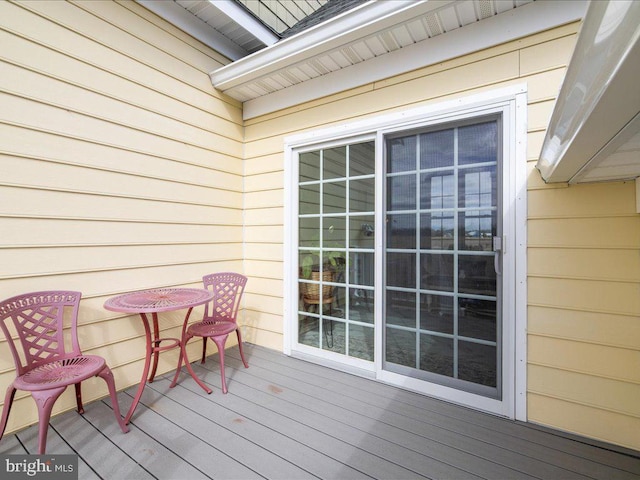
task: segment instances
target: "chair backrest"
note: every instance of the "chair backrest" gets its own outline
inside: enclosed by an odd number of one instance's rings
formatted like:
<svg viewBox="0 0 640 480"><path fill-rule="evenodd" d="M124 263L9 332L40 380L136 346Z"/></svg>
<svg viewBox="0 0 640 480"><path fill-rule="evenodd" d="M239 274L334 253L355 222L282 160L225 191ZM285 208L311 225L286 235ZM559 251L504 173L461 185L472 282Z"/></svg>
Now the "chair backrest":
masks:
<svg viewBox="0 0 640 480"><path fill-rule="evenodd" d="M41 291L19 295L0 302L0 324L14 359L18 375L22 375L42 364L55 360L81 355L77 334L77 322L79 304L81 297L81 292L71 291ZM65 316L71 320L71 350L67 352L64 339L64 322ZM18 351L14 340L12 331L16 332L22 348L23 359ZM13 329L8 328L12 324Z"/></svg>
<svg viewBox="0 0 640 480"><path fill-rule="evenodd" d="M207 322L226 321L235 323L240 303L247 281L247 277L238 273L230 272L221 272L210 274L203 277L203 281L204 287L213 291L214 295L212 301L206 304L203 321Z"/></svg>

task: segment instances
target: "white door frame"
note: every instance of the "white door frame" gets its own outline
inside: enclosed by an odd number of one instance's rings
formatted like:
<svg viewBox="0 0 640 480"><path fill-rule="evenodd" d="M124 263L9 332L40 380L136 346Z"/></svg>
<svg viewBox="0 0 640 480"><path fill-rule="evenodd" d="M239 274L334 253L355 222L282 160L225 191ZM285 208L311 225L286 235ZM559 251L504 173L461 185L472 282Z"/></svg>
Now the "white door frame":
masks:
<svg viewBox="0 0 640 480"><path fill-rule="evenodd" d="M382 370L382 349L377 347L373 370L364 363L348 361L343 364L333 356L320 351L316 360L320 363L371 376L372 370L378 380L481 410L516 419L527 421L526 396L527 375L526 368L526 326L527 322L526 261L527 168L526 162L527 120L527 84L518 84L448 101L291 136L285 138L285 171L284 312L284 354L309 357L314 355L297 346L297 312L298 308L297 287L297 151L331 143L350 143L360 138L376 136L376 202L381 202L384 180L382 143L385 134L425 126L471 118L497 112L501 113L503 120L503 239L506 249L503 255L503 339L503 393L501 401L430 383L426 389L424 381ZM376 235L375 253L376 265L375 299L383 299L382 263L384 243L383 235ZM376 346L382 345L382 308L375 308L375 326ZM376 212L376 231L383 232L384 210L379 203Z"/></svg>

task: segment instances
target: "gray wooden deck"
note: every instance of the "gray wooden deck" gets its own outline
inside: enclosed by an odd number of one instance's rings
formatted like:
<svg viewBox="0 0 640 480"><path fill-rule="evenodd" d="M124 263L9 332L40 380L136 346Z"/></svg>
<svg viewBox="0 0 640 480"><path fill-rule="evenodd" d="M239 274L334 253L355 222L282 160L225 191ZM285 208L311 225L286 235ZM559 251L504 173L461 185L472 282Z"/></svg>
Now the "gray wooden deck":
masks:
<svg viewBox="0 0 640 480"><path fill-rule="evenodd" d="M445 479L640 479L640 459L526 425L469 410L369 380L294 359L268 349L247 345L249 369L243 369L235 347L227 352L228 395L221 394L217 356L211 356L203 367L196 363L193 367L215 391L209 396L184 373L177 388L169 389L171 375L165 375L148 385L125 436L115 423L108 399L88 404L83 417L72 411L53 417L49 431L47 452L79 454L79 479L248 479L259 478L292 479L320 478L331 479L417 479L422 478ZM36 453L37 433L35 426L0 440L0 454ZM118 394L121 407L125 412L131 402L134 388Z"/></svg>

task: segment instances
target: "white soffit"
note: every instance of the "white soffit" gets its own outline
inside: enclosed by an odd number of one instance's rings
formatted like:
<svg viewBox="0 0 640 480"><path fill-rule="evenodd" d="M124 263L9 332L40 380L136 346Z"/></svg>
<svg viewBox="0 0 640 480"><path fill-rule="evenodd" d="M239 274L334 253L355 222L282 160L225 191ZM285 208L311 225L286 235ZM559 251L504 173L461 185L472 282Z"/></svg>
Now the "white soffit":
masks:
<svg viewBox="0 0 640 480"><path fill-rule="evenodd" d="M616 0L611 2L599 1L591 2L572 58L550 122L537 166L545 181L576 183L633 179L640 175L640 2Z"/></svg>
<svg viewBox="0 0 640 480"><path fill-rule="evenodd" d="M239 28L255 36L261 42L265 45L273 45L281 38L268 28L260 21L235 2L226 0L209 0L207 6L211 8L213 13L209 16L208 23L215 21L229 24L230 18L237 24ZM189 0L178 0L178 3L184 6L191 11L189 4L199 5L202 2L189 2Z"/></svg>
<svg viewBox="0 0 640 480"><path fill-rule="evenodd" d="M179 4L173 1L145 0L137 0L135 1L154 13L215 50L221 54L232 60L236 60L249 54L250 52L247 48L231 40L229 36L225 36L210 25Z"/></svg>
<svg viewBox="0 0 640 480"><path fill-rule="evenodd" d="M244 118L247 119L386 78L535 33L559 25L582 19L586 10L587 1L478 0L460 1L442 0L368 2L337 17L210 73L213 86L234 98L244 102Z"/></svg>

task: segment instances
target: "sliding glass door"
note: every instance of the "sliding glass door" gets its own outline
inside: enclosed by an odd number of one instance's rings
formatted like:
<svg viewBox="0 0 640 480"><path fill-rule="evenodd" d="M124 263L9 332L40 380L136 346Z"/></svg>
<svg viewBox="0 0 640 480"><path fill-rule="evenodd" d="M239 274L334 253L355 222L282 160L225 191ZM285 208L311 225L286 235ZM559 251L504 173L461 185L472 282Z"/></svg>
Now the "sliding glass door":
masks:
<svg viewBox="0 0 640 480"><path fill-rule="evenodd" d="M298 206L298 310L297 336L298 344L370 362L374 360L374 249L375 171L374 143L371 141L299 153Z"/></svg>
<svg viewBox="0 0 640 480"><path fill-rule="evenodd" d="M292 149L295 228L291 261L295 298L288 297L296 316L288 316L290 328L287 333L291 352L331 366L374 377L385 382L486 411L512 416L518 400L526 370L517 370L516 351L523 342L515 323L526 314L526 301L516 302L526 294L526 276L516 272L526 272L525 243L516 218L526 218L526 206L518 192L525 192L523 143L514 140L526 136L524 126L515 132L516 102L506 99L502 104L431 120L387 124L353 135L354 141L326 137L309 144Z"/></svg>
<svg viewBox="0 0 640 480"><path fill-rule="evenodd" d="M383 368L390 371L498 399L501 391L501 284L499 246L502 230L500 223L500 145L498 119L389 137L386 141L386 218Z"/></svg>

